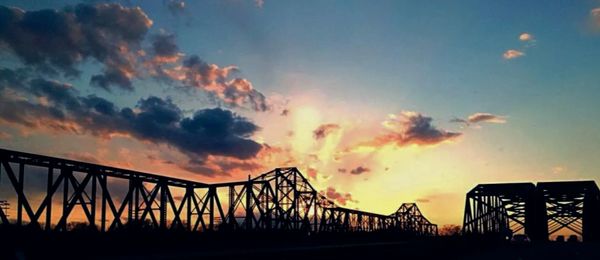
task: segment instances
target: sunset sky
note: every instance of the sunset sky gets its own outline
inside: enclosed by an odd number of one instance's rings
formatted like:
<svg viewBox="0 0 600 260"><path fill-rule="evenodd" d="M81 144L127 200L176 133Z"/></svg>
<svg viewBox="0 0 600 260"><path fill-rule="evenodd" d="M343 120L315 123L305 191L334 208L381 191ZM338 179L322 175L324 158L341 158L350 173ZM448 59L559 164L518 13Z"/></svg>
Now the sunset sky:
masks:
<svg viewBox="0 0 600 260"><path fill-rule="evenodd" d="M318 189L342 206L386 214L394 212L402 202L416 202L430 221L439 224L461 224L465 193L479 183L589 179L600 181L600 1L401 1L349 1L223 0L201 1L0 1L0 147L121 167L210 183L246 179L276 167L297 166Z"/></svg>

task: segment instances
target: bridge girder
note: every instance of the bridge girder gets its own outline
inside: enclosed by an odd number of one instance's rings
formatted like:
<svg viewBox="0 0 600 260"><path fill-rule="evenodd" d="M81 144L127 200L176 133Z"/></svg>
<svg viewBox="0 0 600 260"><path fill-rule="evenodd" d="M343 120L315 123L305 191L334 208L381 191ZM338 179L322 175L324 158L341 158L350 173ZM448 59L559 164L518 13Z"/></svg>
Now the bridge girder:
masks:
<svg viewBox="0 0 600 260"><path fill-rule="evenodd" d="M541 182L536 185L532 183L514 183L480 184L467 193L466 198L463 226L463 233L470 234L509 236L515 233L522 232L535 240L547 240L549 236L565 228L571 230L585 240L597 240L600 234L600 230L596 220L600 214L600 199L598 187L594 181L565 181L561 182Z"/></svg>
<svg viewBox="0 0 600 260"><path fill-rule="evenodd" d="M48 230L69 231L75 222L85 223L87 227L105 232L114 230L150 227L154 228L212 232L255 231L339 232L368 232L379 231L408 233L419 236L437 235L437 226L426 219L415 204L403 204L398 212L391 215L384 215L341 207L317 192L297 168L278 168L246 181L210 184L64 159L0 149L0 177L6 177L16 200L16 217L12 221L4 211L0 210L0 224L32 225ZM28 192L26 182L33 179L46 185L36 208L34 198Z"/></svg>

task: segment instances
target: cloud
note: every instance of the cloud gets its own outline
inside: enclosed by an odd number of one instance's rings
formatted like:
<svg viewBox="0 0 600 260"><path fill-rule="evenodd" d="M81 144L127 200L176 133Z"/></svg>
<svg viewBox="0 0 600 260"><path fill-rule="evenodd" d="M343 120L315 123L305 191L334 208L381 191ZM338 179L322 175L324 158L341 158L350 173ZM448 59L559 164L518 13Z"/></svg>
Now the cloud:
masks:
<svg viewBox="0 0 600 260"><path fill-rule="evenodd" d="M447 131L439 129L431 124L432 118L423 115L417 112L405 111L397 115L390 115L388 120L384 121L383 124L389 132L378 136L377 136L371 140L358 144L353 149L364 147L376 148L392 144L401 147L409 145L427 146L434 145L453 140L462 135L461 133Z"/></svg>
<svg viewBox="0 0 600 260"><path fill-rule="evenodd" d="M0 6L0 43L5 46L0 52L10 52L18 57L25 64L45 73L54 74L61 72L66 76L77 76L81 73L76 66L87 60L96 61L103 65L103 73L92 76L90 81L93 85L109 90L112 85L128 90L133 90L131 79L137 75L136 64L137 52L144 37L153 23L140 8L127 8L115 3L94 5L82 4L67 7L61 10L46 9L34 11L27 11L17 8Z"/></svg>
<svg viewBox="0 0 600 260"><path fill-rule="evenodd" d="M178 44L177 46L176 42L176 38L174 34L168 33L162 30L160 33L153 35L152 39L152 52L154 57L152 61L156 64L173 63L178 61L178 60L183 54L179 52Z"/></svg>
<svg viewBox="0 0 600 260"><path fill-rule="evenodd" d="M168 9L173 15L177 15L181 14L185 11L186 7L186 5L184 1L180 0L171 0L167 1L166 5Z"/></svg>
<svg viewBox="0 0 600 260"><path fill-rule="evenodd" d="M227 105L234 107L239 107L244 105L248 105L255 111L267 111L269 108L266 98L263 94L255 89L249 80L242 78L232 78L231 74L238 71L238 68L234 66L220 67L215 64L209 64L202 60L197 55L192 55L185 58L181 64L168 68L158 68L156 74L163 79L181 83L185 86L200 89L212 95L222 101Z"/></svg>
<svg viewBox="0 0 600 260"><path fill-rule="evenodd" d="M590 11L590 17L592 22L594 26L600 27L600 6L599 8L595 8Z"/></svg>
<svg viewBox="0 0 600 260"><path fill-rule="evenodd" d="M359 175L363 173L370 172L370 169L362 166L358 166L358 167L351 170L350 173L355 175Z"/></svg>
<svg viewBox="0 0 600 260"><path fill-rule="evenodd" d="M129 8L113 3L103 3L94 5L84 4L66 7L60 10L48 9L33 11L26 11L16 8L0 6L0 47L0 54L9 54L18 57L23 64L38 72L53 76L60 73L69 78L78 77L81 73L79 67L90 61L101 65L101 73L91 73L90 85L110 91L115 87L129 91L134 91L133 80L151 77L203 90L216 100L230 107L248 106L255 111L265 111L269 109L266 98L261 92L257 91L248 79L231 76L239 70L234 66L220 67L214 64L205 63L195 55L186 55L180 52L173 35L162 31L149 39L151 44L148 50L141 47L153 22L139 7ZM185 7L184 1L170 1L167 5L177 8Z"/></svg>
<svg viewBox="0 0 600 260"><path fill-rule="evenodd" d="M283 109L280 114L282 116L288 116L290 112L290 110L288 109Z"/></svg>
<svg viewBox="0 0 600 260"><path fill-rule="evenodd" d="M135 108L125 108L119 109L110 101L93 95L79 96L77 91L71 86L60 82L37 78L29 81L26 88L12 89L21 93L22 98L5 95L0 96L0 120L32 128L47 128L79 134L88 133L97 136L108 138L116 134L129 136L139 140L168 145L175 148L194 160L203 161L210 155L244 159L254 158L261 149L261 145L249 138L260 128L245 118L237 115L230 111L219 108L197 110L192 116L185 117L181 109L170 100L152 96L140 100ZM5 91L12 86L4 86Z"/></svg>
<svg viewBox="0 0 600 260"><path fill-rule="evenodd" d="M468 120L466 120L461 118L456 117L452 118L449 122L454 123L459 123L463 124L468 125L470 124Z"/></svg>
<svg viewBox="0 0 600 260"><path fill-rule="evenodd" d="M523 33L519 35L519 40L522 41L526 42L534 40L534 36L528 33Z"/></svg>
<svg viewBox="0 0 600 260"><path fill-rule="evenodd" d="M525 53L517 50L512 49L508 49L510 50L505 51L503 55L503 58L508 60L517 58L521 57L525 55Z"/></svg>
<svg viewBox="0 0 600 260"><path fill-rule="evenodd" d="M504 116L500 116L488 113L475 113L471 115L467 119L469 123L478 123L482 122L495 123L506 123L506 117Z"/></svg>
<svg viewBox="0 0 600 260"><path fill-rule="evenodd" d="M343 168L339 168L336 170L340 173L346 173L347 171L347 169Z"/></svg>
<svg viewBox="0 0 600 260"><path fill-rule="evenodd" d="M507 122L506 118L508 118L506 116L502 116L496 115L489 113L483 113L479 112L471 115L467 117L467 119L458 118L456 117L450 120L449 122L454 123L458 123L462 124L466 126L469 126L473 124L484 123L490 123L503 124ZM477 124L476 127L480 127Z"/></svg>
<svg viewBox="0 0 600 260"><path fill-rule="evenodd" d="M329 199L330 199L342 206L344 206L349 202L357 202L357 201L353 199L351 194L349 193L345 193L343 194L337 191L336 190L336 189L332 187L328 187L325 192L325 196Z"/></svg>
<svg viewBox="0 0 600 260"><path fill-rule="evenodd" d="M336 124L323 124L313 131L313 135L316 140L322 139L326 137L326 136L339 129L340 129L340 126Z"/></svg>

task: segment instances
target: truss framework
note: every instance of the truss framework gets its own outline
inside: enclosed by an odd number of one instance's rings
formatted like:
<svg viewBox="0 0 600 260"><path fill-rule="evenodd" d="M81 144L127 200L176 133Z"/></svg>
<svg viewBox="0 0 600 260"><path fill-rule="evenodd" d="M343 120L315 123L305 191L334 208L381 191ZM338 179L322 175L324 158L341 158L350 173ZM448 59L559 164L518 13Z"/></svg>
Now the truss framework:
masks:
<svg viewBox="0 0 600 260"><path fill-rule="evenodd" d="M142 226L156 228L208 232L263 231L333 232L365 232L380 231L399 232L421 236L437 235L437 226L426 219L415 204L403 204L398 211L390 215L384 215L340 207L317 192L297 168L278 168L246 181L210 184L64 159L0 149L0 179L5 176L16 200L15 218L11 220L5 211L0 211L0 224L34 225L47 230L69 231L73 222L84 223L91 228L105 232L115 230ZM25 182L33 179L43 180L45 188L40 197L31 195Z"/></svg>
<svg viewBox="0 0 600 260"><path fill-rule="evenodd" d="M466 200L463 227L464 234L492 234L504 236L509 236L515 233L524 233L536 240L547 240L550 236L564 229L570 230L585 240L595 240L599 238L600 228L596 222L600 211L600 191L594 181L571 181L569 182L541 182L536 185L527 183L480 184L467 193Z"/></svg>

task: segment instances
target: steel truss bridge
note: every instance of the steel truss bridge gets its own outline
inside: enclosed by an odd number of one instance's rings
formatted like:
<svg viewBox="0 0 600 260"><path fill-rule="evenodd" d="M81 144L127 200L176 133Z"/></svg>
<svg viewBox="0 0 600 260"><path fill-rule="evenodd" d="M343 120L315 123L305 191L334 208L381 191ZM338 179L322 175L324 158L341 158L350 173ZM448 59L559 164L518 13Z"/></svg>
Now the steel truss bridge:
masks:
<svg viewBox="0 0 600 260"><path fill-rule="evenodd" d="M570 181L568 182L540 182L536 185L532 183L516 183L480 184L467 193L464 216L463 229L464 234L494 235L507 236L517 233L527 234L531 239L541 241L548 240L550 235L555 234L561 230L567 229L583 238L584 241L596 240L600 239L600 190L594 181Z"/></svg>
<svg viewBox="0 0 600 260"><path fill-rule="evenodd" d="M105 232L135 226L154 228L207 232L248 231L285 231L314 233L325 232L396 232L412 236L437 236L437 226L426 219L414 203L404 203L394 214L384 215L341 207L317 192L297 168L277 168L247 181L209 184L76 161L8 150L0 149L0 181L8 180L0 194L7 193L16 200L15 218L9 218L7 212L0 210L0 224L32 225L47 230L67 231L73 228L72 223L84 223L87 227ZM31 185L26 185L26 180L38 184L36 191L28 191Z"/></svg>

